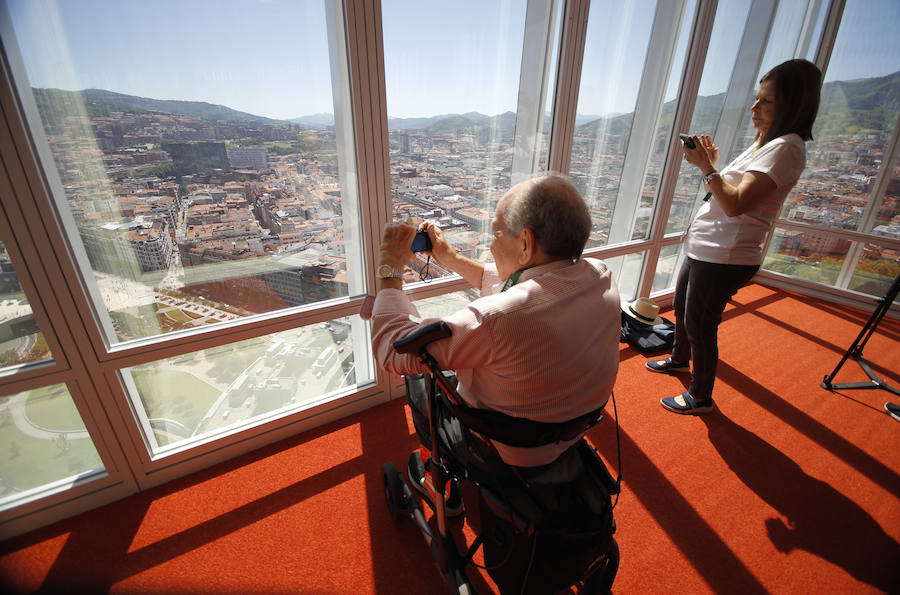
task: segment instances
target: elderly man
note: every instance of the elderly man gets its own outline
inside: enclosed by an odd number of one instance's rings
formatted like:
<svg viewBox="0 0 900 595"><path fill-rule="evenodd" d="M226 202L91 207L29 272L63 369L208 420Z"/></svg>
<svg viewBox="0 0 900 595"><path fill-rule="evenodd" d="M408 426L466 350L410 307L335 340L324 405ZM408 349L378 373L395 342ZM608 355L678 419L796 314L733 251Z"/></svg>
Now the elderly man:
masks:
<svg viewBox="0 0 900 595"><path fill-rule="evenodd" d="M452 337L431 344L428 349L443 369L456 370L460 395L470 406L543 422L565 422L602 407L610 396L618 367L621 320L619 296L611 271L602 261L580 258L591 229L590 212L577 190L563 176L545 175L516 184L498 203L492 222L491 252L495 263L480 263L457 254L434 223L422 224L432 242L431 255L444 267L457 273L482 292L480 298L443 319L452 329ZM401 272L411 257L410 248L416 229L409 224L391 223L385 228L377 264L377 295L372 309L374 354L379 364L389 371L403 375L427 372L414 355L396 354L391 343L415 330L418 325L408 317L418 314L402 290ZM525 449L493 443L505 463L518 467L532 468L552 462L577 440ZM409 473L415 487L430 499L428 480L416 451L410 461ZM423 403L410 403L416 420L427 424ZM452 488L447 513L459 511L454 492Z"/></svg>

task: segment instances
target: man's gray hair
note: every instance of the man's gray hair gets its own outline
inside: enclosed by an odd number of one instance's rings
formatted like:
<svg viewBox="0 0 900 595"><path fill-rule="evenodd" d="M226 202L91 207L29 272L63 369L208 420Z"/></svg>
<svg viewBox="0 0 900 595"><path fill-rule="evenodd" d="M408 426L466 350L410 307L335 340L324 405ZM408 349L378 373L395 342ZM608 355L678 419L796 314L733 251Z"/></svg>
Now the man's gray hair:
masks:
<svg viewBox="0 0 900 595"><path fill-rule="evenodd" d="M590 213L586 203L576 188L564 177L558 174L544 174L529 180L516 195L505 210L504 222L510 233L517 234L526 228L531 229L539 246L549 255L558 259L576 259L580 257L589 237L592 226Z"/></svg>

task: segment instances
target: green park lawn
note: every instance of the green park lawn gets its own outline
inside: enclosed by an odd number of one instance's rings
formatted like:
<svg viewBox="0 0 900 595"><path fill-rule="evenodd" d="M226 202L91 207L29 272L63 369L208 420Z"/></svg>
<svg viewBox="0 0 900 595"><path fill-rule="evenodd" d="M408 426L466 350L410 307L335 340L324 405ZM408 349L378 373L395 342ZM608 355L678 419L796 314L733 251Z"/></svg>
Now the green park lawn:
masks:
<svg viewBox="0 0 900 595"><path fill-rule="evenodd" d="M36 425L47 430L71 432L85 430L84 424L65 385L53 385L31 391L26 402L26 414L29 420Z"/></svg>
<svg viewBox="0 0 900 595"><path fill-rule="evenodd" d="M179 422L192 431L222 392L187 372L157 369L151 370L134 370L132 374L145 408L147 418L165 418Z"/></svg>
<svg viewBox="0 0 900 595"><path fill-rule="evenodd" d="M90 438L72 438L67 434L65 440L34 437L23 433L16 426L9 411L3 411L0 417L0 476L4 489L28 490L61 479L91 470L104 468L100 458ZM84 426L69 393L60 384L31 391L26 404L26 415L36 425L46 429L67 432L84 431Z"/></svg>
<svg viewBox="0 0 900 595"><path fill-rule="evenodd" d="M90 438L73 438L67 433L65 440L33 437L24 433L15 425L10 411L0 411L0 499L14 490L26 490L81 473L103 468L102 462ZM191 432L222 392L186 372L163 370L136 370L133 375L149 418L161 417L178 421ZM50 430L70 433L86 429L68 391L61 384L31 391L25 406L27 418L37 426ZM167 436L159 436L160 445L172 440Z"/></svg>

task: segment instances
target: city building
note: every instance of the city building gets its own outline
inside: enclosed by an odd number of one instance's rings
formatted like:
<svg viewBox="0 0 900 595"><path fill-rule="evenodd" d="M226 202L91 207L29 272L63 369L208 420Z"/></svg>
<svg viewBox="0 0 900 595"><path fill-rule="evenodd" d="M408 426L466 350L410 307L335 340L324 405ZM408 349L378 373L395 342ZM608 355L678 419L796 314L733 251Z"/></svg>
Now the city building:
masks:
<svg viewBox="0 0 900 595"><path fill-rule="evenodd" d="M232 169L242 169L247 168L257 170L264 170L268 168L267 151L265 147L227 147L227 153Z"/></svg>

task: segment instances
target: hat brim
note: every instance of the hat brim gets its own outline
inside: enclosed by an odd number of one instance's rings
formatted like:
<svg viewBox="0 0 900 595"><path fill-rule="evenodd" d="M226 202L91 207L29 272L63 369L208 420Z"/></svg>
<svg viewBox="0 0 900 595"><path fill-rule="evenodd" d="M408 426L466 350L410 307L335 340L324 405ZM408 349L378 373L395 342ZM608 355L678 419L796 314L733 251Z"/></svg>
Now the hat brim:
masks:
<svg viewBox="0 0 900 595"><path fill-rule="evenodd" d="M651 320L640 316L635 313L631 311L630 304L622 305L622 312L630 318L638 323L643 324L648 326L652 326L663 323L664 319L660 316L658 316Z"/></svg>

